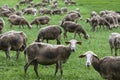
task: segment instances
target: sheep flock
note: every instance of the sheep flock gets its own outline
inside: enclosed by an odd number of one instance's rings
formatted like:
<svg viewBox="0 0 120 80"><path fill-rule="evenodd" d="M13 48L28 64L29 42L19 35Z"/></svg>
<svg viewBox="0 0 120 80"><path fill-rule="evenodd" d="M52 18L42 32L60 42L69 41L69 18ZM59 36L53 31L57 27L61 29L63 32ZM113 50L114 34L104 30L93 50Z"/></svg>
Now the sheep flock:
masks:
<svg viewBox="0 0 120 80"><path fill-rule="evenodd" d="M1 60L5 58L6 59L6 63L13 59L12 57L12 53L16 52L15 62L17 63L20 60L25 64L21 64L22 67L24 67L22 75L26 80L29 76L30 75L35 75L33 74L29 74L30 72L29 68L31 64L32 66L33 64L34 71L37 77L37 79L43 80L43 75L41 70L42 70L42 66L55 65L55 69L54 76L56 76L58 71L60 72L60 76L58 80L65 80L64 77L63 70L66 71L67 69L66 65L68 66L72 66L69 61L69 59L74 59L79 60L79 63L75 62L73 64L77 66L75 75L81 68L83 62L81 58L86 58L86 66L90 68L91 64L92 65L94 70L97 71L100 77L107 80L120 80L120 63L120 56L119 52L120 46L120 34L119 30L120 24L120 13L119 11L109 10L101 10L97 11L93 10L88 13L87 12L87 16L84 16L84 12L82 12L82 10L78 2L77 1L79 0L42 0L38 1L32 0L16 0L17 3L13 5L12 6L6 3L7 4L0 5L0 51L4 51L5 55L0 55L4 57L0 59ZM103 57L104 58L99 59L98 55ZM22 59L20 59L24 56L26 58ZM51 67L46 67L44 68L48 69ZM2 68L0 66L0 72ZM71 77L75 74L73 74L69 76L72 76ZM37 67L41 67L39 71L39 68ZM54 77L51 78L54 80ZM103 34L101 33L105 33L105 35ZM86 72L87 70L85 66ZM83 80L82 78L79 80ZM91 78L87 79L91 80ZM97 76L96 79L94 80L97 80ZM74 77L73 79L70 80L74 80ZM37 65L40 64L40 66ZM76 65L79 64L79 66ZM33 70L30 71L33 72ZM1 62L0 65L2 64Z"/></svg>

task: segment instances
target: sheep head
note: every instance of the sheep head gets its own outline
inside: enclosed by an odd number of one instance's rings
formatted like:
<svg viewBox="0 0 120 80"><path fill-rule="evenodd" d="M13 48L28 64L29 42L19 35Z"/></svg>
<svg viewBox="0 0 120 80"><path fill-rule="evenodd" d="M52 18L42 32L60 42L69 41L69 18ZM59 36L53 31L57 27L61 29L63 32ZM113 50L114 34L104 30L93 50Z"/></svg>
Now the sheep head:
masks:
<svg viewBox="0 0 120 80"><path fill-rule="evenodd" d="M93 57L97 57L98 58L96 54L91 51L87 51L87 52L79 56L79 58L81 58L86 57L87 61L86 59L86 66L89 67L91 66L93 59Z"/></svg>
<svg viewBox="0 0 120 80"><path fill-rule="evenodd" d="M74 52L76 48L76 44L82 45L81 44L83 43L74 39L73 39L67 42L64 43L69 44L71 45L69 46L72 52L73 51Z"/></svg>

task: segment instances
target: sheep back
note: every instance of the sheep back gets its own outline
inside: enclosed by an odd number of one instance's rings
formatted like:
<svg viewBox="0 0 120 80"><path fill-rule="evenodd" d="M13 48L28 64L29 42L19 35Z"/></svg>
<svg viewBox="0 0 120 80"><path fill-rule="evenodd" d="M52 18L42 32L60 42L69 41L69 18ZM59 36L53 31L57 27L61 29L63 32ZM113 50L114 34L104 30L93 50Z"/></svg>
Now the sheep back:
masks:
<svg viewBox="0 0 120 80"><path fill-rule="evenodd" d="M50 65L55 63L60 60L61 61L65 62L68 58L70 54L69 48L68 48L63 45L54 45L43 43L35 42L33 43L25 49L25 54L27 55L28 61L31 61L36 59L39 64L46 65ZM67 53L65 52L68 51Z"/></svg>
<svg viewBox="0 0 120 80"><path fill-rule="evenodd" d="M56 25L50 25L52 26L45 27L40 29L37 40L38 41L41 39L48 39L53 40L59 38L60 38L60 36L62 32L61 28Z"/></svg>
<svg viewBox="0 0 120 80"><path fill-rule="evenodd" d="M100 61L100 73L103 78L107 79L110 78L108 79L112 78L114 80L119 80L120 78L119 74L120 76L120 67L119 69L120 65L119 66L120 62L120 57L115 57L109 56L107 57L106 57L101 60Z"/></svg>

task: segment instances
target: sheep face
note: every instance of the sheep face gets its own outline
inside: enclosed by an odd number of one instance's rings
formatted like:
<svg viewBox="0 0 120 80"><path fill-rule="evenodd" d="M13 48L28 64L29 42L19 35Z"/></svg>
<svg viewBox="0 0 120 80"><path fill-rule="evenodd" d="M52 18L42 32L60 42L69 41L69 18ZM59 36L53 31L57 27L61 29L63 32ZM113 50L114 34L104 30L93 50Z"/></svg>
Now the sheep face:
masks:
<svg viewBox="0 0 120 80"><path fill-rule="evenodd" d="M69 42L65 42L66 44L70 44L70 48L72 52L73 51L74 52L76 48L76 44L80 44L81 46L81 42L78 41L74 39L70 40Z"/></svg>
<svg viewBox="0 0 120 80"><path fill-rule="evenodd" d="M89 67L90 67L92 63L93 57L97 57L97 55L91 51L87 51L87 52L79 56L81 58L86 57L87 61L86 59L86 66Z"/></svg>

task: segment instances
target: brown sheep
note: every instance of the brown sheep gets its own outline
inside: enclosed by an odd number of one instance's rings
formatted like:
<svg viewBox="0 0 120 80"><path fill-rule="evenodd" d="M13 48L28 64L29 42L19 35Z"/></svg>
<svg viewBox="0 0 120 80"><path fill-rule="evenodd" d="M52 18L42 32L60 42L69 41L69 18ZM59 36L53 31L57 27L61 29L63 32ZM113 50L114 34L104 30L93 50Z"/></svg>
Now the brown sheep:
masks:
<svg viewBox="0 0 120 80"><path fill-rule="evenodd" d="M5 23L4 21L1 17L0 19L0 32L1 34L3 29L5 25Z"/></svg>
<svg viewBox="0 0 120 80"><path fill-rule="evenodd" d="M60 45L60 40L62 31L60 27L56 25L51 25L40 29L36 42L40 42L44 40L45 38L47 41L48 44L48 40L52 40L56 39L58 45L59 43Z"/></svg>
<svg viewBox="0 0 120 80"><path fill-rule="evenodd" d="M23 14L31 14L35 16L37 15L37 9L35 8L27 8L23 9Z"/></svg>
<svg viewBox="0 0 120 80"><path fill-rule="evenodd" d="M52 9L52 14L55 15L61 15L62 14L61 9L54 9L53 11Z"/></svg>
<svg viewBox="0 0 120 80"><path fill-rule="evenodd" d="M52 15L52 10L50 10L46 8L40 8L39 12L42 16L43 15L47 14Z"/></svg>
<svg viewBox="0 0 120 80"><path fill-rule="evenodd" d="M76 22L68 21L62 21L61 26L64 30L64 38L67 38L67 32L75 33L74 34L74 39L76 36L76 32L79 36L80 38L80 33L82 33L83 34L85 39L88 39L89 36L88 35L84 29L83 29L81 25L74 23Z"/></svg>
<svg viewBox="0 0 120 80"><path fill-rule="evenodd" d="M56 64L55 74L54 74L55 76L58 71L59 68L60 70L60 74L61 74L60 78L62 79L63 70L62 69L62 64L65 63L73 51L75 51L76 45L77 44L81 44L81 42L77 42L79 41L73 39L73 40L68 41L70 42L65 42L70 45L66 46L62 45L55 45L39 42L35 42L31 44L25 49L24 53L27 57L27 62L24 67L25 77L26 75L27 70L30 65L34 65L34 70L36 74L37 77L39 77L37 69L38 68L38 64L45 65L49 65Z"/></svg>
<svg viewBox="0 0 120 80"><path fill-rule="evenodd" d="M86 53L79 56L81 58L86 57L87 61L86 59L86 66L88 67L92 65L94 69L98 72L100 72L98 73L102 76L101 77L107 80L120 80L120 75L119 77L120 73L120 57L107 56L101 59L99 59L97 55L91 51L87 51Z"/></svg>
<svg viewBox="0 0 120 80"><path fill-rule="evenodd" d="M37 25L37 28L40 24L41 25L49 24L50 18L51 17L45 16L42 16L35 18L31 23L32 26L33 24Z"/></svg>
<svg viewBox="0 0 120 80"><path fill-rule="evenodd" d="M4 33L0 35L0 50L1 50L5 51L6 57L6 58L10 58L10 53L9 55L10 50L16 51L16 61L18 58L21 50L22 52L24 50L26 46L27 38L25 33L21 31L10 31L5 33Z"/></svg>
<svg viewBox="0 0 120 80"><path fill-rule="evenodd" d="M10 27L12 27L12 25L19 25L20 28L22 26L24 29L24 25L27 25L30 30L32 27L29 23L24 17L13 14L14 15L9 16L8 20L10 23Z"/></svg>
<svg viewBox="0 0 120 80"><path fill-rule="evenodd" d="M76 10L75 12L70 12L62 19L65 21L70 21L77 22L77 20L79 17L81 21L81 17L80 12L79 14Z"/></svg>

